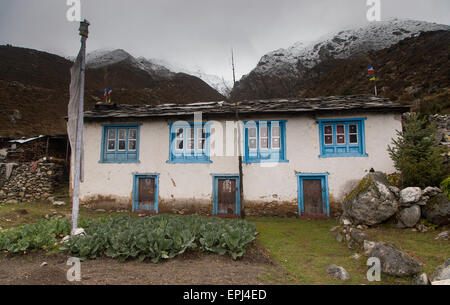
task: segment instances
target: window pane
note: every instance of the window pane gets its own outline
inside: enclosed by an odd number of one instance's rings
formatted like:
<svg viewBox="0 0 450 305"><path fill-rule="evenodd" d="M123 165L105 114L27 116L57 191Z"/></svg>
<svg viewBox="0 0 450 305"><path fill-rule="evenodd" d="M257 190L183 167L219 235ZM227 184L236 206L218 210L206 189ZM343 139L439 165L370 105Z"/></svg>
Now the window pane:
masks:
<svg viewBox="0 0 450 305"><path fill-rule="evenodd" d="M188 144L187 149L192 150L194 149L194 145L195 141L193 139L189 139L191 140L188 140Z"/></svg>
<svg viewBox="0 0 450 305"><path fill-rule="evenodd" d="M257 133L256 130L257 129L253 127L248 129L249 133L249 137L256 137Z"/></svg>
<svg viewBox="0 0 450 305"><path fill-rule="evenodd" d="M267 137L268 135L268 127L266 126L261 126L260 129L260 137Z"/></svg>
<svg viewBox="0 0 450 305"><path fill-rule="evenodd" d="M116 130L114 129L109 129L108 132L108 139L115 139L116 137L116 132L115 134Z"/></svg>
<svg viewBox="0 0 450 305"><path fill-rule="evenodd" d="M179 138L183 138L183 134L184 130L183 128L178 128L176 131L176 137Z"/></svg>
<svg viewBox="0 0 450 305"><path fill-rule="evenodd" d="M134 140L138 139L137 138L137 130L135 129L130 129L129 132L129 139Z"/></svg>
<svg viewBox="0 0 450 305"><path fill-rule="evenodd" d="M131 140L130 139L129 144L128 150L134 151L135 149L136 151L136 140Z"/></svg>
<svg viewBox="0 0 450 305"><path fill-rule="evenodd" d="M118 131L119 139L126 139L126 130L124 129L119 129Z"/></svg>
<svg viewBox="0 0 450 305"><path fill-rule="evenodd" d="M118 146L118 150L121 151L125 151L126 149L126 141L124 140L119 140Z"/></svg>
<svg viewBox="0 0 450 305"><path fill-rule="evenodd" d="M205 149L205 143L206 143L205 139L199 139L198 144L198 149L203 150Z"/></svg>
<svg viewBox="0 0 450 305"><path fill-rule="evenodd" d="M176 149L181 150L183 150L184 147L183 144L184 146L183 142L185 141L181 140L177 140L176 143Z"/></svg>
<svg viewBox="0 0 450 305"><path fill-rule="evenodd" d="M337 125L336 130L337 130L337 134L344 134L345 132L345 126L343 125Z"/></svg>
<svg viewBox="0 0 450 305"><path fill-rule="evenodd" d="M266 138L262 138L260 139L261 147L262 148L268 148L268 139Z"/></svg>
<svg viewBox="0 0 450 305"><path fill-rule="evenodd" d="M108 151L114 151L115 149L115 140L108 140Z"/></svg>
<svg viewBox="0 0 450 305"><path fill-rule="evenodd" d="M254 139L249 139L249 149L256 149L257 147L257 142L256 138L252 138Z"/></svg>
<svg viewBox="0 0 450 305"><path fill-rule="evenodd" d="M324 126L324 133L326 134L330 134L334 133L332 131L332 126L326 125L328 126Z"/></svg>
<svg viewBox="0 0 450 305"><path fill-rule="evenodd" d="M272 135L273 137L277 137L280 136L280 127L278 126L272 126Z"/></svg>
<svg viewBox="0 0 450 305"><path fill-rule="evenodd" d="M279 147L280 149L280 139L278 138L272 138L272 148L278 149Z"/></svg>
<svg viewBox="0 0 450 305"><path fill-rule="evenodd" d="M345 144L345 136L343 135L338 135L337 138L337 143L340 144Z"/></svg>
<svg viewBox="0 0 450 305"><path fill-rule="evenodd" d="M358 138L357 134L351 134L350 137L350 142L351 144L355 144L358 143Z"/></svg>
<svg viewBox="0 0 450 305"><path fill-rule="evenodd" d="M350 131L348 132L353 133L357 133L357 125L349 125L349 129Z"/></svg>
<svg viewBox="0 0 450 305"><path fill-rule="evenodd" d="M331 135L326 135L325 138L325 144L329 145L333 144L333 140Z"/></svg>

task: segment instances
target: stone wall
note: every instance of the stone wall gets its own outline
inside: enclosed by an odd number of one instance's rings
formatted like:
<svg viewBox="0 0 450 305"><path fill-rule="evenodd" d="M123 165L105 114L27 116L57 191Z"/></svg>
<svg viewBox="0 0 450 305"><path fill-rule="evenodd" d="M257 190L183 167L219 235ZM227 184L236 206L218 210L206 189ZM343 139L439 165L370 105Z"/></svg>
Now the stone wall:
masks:
<svg viewBox="0 0 450 305"><path fill-rule="evenodd" d="M52 160L42 160L35 162L18 164L14 162L12 171L9 177L6 176L6 169L8 165L5 163L0 164L0 202L8 202L12 203L43 200L51 196L52 193L59 187L66 183L65 174L65 167L64 163L56 162Z"/></svg>

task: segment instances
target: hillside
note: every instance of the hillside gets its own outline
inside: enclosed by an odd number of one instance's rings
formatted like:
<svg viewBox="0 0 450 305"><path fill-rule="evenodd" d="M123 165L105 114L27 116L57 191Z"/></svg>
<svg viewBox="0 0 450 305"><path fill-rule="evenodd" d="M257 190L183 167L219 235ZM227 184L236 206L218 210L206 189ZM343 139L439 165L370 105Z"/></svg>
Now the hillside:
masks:
<svg viewBox="0 0 450 305"><path fill-rule="evenodd" d="M449 32L450 26L412 20L405 20L394 19L386 21L373 23L365 27L347 30L322 38L315 42L305 45L301 43L297 43L286 49L280 49L269 53L262 57L256 68L238 82L232 92L233 99L243 99L264 98L296 96L304 91L305 84L311 77L322 76L338 67L347 65L347 59L351 60L364 57L373 52L383 50L397 44L404 39L417 37L421 33L442 30ZM401 54L407 57L412 54ZM340 75L337 80L343 80ZM441 63L447 64L447 60ZM411 39L410 43L415 42Z"/></svg>
<svg viewBox="0 0 450 305"><path fill-rule="evenodd" d="M66 125L63 118L67 115L67 105L69 98L70 70L72 62L59 56L34 50L9 46L0 46L0 122L0 136L11 137L33 136L43 134L57 134L66 132ZM150 73L140 66L136 66L136 59L124 56L119 60L96 66L88 66L86 77L85 109L91 109L96 102L103 100L103 88L114 86L113 102L117 103L138 104L189 103L203 101L221 100L225 98L198 77L180 73L176 73L156 72Z"/></svg>

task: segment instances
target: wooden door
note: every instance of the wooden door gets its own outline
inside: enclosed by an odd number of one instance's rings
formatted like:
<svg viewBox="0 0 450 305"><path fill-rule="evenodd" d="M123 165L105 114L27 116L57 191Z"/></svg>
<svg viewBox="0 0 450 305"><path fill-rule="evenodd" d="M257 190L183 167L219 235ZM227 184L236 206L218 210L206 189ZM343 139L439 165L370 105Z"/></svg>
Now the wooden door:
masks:
<svg viewBox="0 0 450 305"><path fill-rule="evenodd" d="M155 182L155 178L149 177L145 177L147 178L139 178L138 181L138 209L147 210L154 210L155 206L155 191L156 187Z"/></svg>
<svg viewBox="0 0 450 305"><path fill-rule="evenodd" d="M304 214L308 214L312 215L317 214L324 214L323 207L323 203L322 184L321 179L303 179L303 196Z"/></svg>
<svg viewBox="0 0 450 305"><path fill-rule="evenodd" d="M236 179L222 179L218 178L218 195L217 199L218 209L218 214L235 215L236 213L236 198L237 194L236 185Z"/></svg>

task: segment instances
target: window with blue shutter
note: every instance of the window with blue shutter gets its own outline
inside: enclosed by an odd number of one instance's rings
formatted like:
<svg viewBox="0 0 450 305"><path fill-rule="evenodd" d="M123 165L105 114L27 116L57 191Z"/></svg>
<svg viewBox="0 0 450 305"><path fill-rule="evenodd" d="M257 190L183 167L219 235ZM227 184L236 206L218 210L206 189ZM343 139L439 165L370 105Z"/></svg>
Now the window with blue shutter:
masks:
<svg viewBox="0 0 450 305"><path fill-rule="evenodd" d="M320 149L320 153L319 157L367 157L365 149L365 132L364 123L366 118L352 118L350 119L340 119L320 120L316 121L319 125Z"/></svg>
<svg viewBox="0 0 450 305"><path fill-rule="evenodd" d="M108 125L103 125L102 146L100 163L139 163L139 130L140 124L112 124Z"/></svg>
<svg viewBox="0 0 450 305"><path fill-rule="evenodd" d="M170 123L170 154L168 163L212 163L210 159L210 125L206 123L199 123L177 122L175 123Z"/></svg>
<svg viewBox="0 0 450 305"><path fill-rule="evenodd" d="M250 121L244 123L244 142L245 146L244 157L244 162L247 163L270 162L288 162L286 159L286 136L285 138L286 121Z"/></svg>

